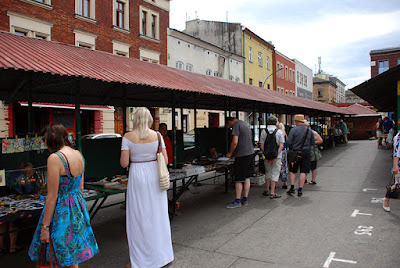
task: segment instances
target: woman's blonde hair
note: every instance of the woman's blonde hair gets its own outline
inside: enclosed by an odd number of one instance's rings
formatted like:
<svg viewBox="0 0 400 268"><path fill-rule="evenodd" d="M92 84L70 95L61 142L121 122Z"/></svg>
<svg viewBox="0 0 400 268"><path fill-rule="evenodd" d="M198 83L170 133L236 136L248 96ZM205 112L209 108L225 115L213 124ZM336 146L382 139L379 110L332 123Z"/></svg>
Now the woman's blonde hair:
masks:
<svg viewBox="0 0 400 268"><path fill-rule="evenodd" d="M283 123L279 122L281 123L278 123L277 128L283 131L285 131L285 127Z"/></svg>
<svg viewBox="0 0 400 268"><path fill-rule="evenodd" d="M139 137L140 139L144 139L148 136L148 131L153 123L153 119L151 114L149 110L145 107L140 107L134 112L133 125L133 129L137 129L139 132Z"/></svg>

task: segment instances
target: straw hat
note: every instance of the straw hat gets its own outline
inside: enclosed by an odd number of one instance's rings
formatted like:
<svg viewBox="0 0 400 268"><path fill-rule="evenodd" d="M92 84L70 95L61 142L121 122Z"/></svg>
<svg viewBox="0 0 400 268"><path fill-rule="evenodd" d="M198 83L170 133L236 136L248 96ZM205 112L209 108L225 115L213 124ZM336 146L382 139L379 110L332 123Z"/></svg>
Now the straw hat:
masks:
<svg viewBox="0 0 400 268"><path fill-rule="evenodd" d="M303 114L296 114L294 118L294 121L297 121L305 123L306 122L305 118Z"/></svg>

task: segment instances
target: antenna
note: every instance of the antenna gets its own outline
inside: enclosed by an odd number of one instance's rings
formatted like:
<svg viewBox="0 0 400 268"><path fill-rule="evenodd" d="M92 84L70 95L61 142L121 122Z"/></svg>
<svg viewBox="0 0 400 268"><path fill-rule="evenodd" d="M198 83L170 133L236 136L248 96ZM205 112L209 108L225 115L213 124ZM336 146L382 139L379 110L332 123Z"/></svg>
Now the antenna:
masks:
<svg viewBox="0 0 400 268"><path fill-rule="evenodd" d="M318 73L321 73L322 69L321 71L321 56L319 56L318 59L319 68Z"/></svg>
<svg viewBox="0 0 400 268"><path fill-rule="evenodd" d="M195 19L198 19L198 14L196 10L195 13Z"/></svg>
<svg viewBox="0 0 400 268"><path fill-rule="evenodd" d="M228 13L230 12L226 11L226 22L228 22Z"/></svg>

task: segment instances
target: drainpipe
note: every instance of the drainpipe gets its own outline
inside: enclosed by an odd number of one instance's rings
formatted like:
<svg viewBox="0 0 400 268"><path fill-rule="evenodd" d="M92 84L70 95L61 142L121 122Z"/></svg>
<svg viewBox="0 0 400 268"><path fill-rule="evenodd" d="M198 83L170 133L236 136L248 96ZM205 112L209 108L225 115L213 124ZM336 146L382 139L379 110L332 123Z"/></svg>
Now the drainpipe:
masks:
<svg viewBox="0 0 400 268"><path fill-rule="evenodd" d="M245 28L243 25L242 29L243 35L242 39L243 37L242 53L243 58L244 56L243 71L243 83L247 84L246 83L246 75L245 70L246 72L246 67L247 61L245 55Z"/></svg>

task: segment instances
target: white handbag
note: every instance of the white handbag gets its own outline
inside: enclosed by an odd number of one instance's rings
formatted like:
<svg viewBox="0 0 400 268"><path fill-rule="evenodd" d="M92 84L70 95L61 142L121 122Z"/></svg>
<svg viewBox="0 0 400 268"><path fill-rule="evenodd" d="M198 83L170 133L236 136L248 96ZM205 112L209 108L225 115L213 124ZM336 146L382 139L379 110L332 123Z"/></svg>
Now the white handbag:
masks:
<svg viewBox="0 0 400 268"><path fill-rule="evenodd" d="M158 166L160 182L160 186L161 190L168 190L170 187L170 181L169 172L167 166L165 162L165 159L162 153L161 140L161 134L158 132L157 131L159 144L157 155Z"/></svg>

